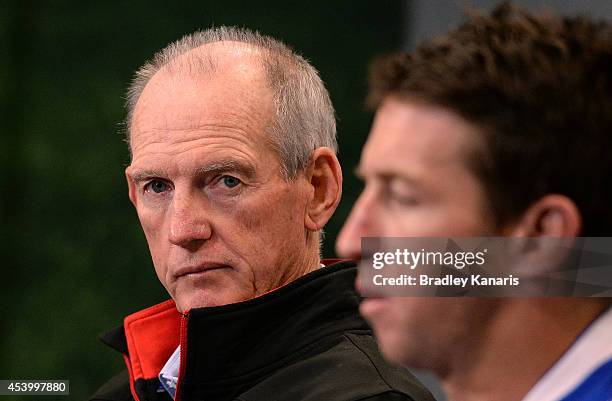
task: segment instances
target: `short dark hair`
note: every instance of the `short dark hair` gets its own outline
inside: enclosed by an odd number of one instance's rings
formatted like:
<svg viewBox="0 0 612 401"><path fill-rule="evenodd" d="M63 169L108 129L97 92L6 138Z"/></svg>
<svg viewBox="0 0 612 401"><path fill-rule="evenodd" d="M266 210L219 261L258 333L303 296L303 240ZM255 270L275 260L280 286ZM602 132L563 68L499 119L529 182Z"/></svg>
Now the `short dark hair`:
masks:
<svg viewBox="0 0 612 401"><path fill-rule="evenodd" d="M609 234L612 229L612 96L612 30L610 24L585 17L559 17L552 15L533 15L505 1L489 14L472 13L468 21L449 33L421 45L412 52L389 55L374 62L371 69L368 105L375 110L387 96L441 106L453 111L478 128L484 140L486 151L472 160L474 171L482 181L489 197L492 209L499 223L507 222L521 214L532 202L549 193L563 194L572 199L580 210L583 221L582 235L596 236Z"/></svg>

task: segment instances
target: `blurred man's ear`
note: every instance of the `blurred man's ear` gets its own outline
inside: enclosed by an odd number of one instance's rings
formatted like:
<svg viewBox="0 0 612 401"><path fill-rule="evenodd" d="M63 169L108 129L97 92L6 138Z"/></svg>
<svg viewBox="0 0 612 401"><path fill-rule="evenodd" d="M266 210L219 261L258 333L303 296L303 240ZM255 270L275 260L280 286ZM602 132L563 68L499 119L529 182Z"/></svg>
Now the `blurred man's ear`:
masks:
<svg viewBox="0 0 612 401"><path fill-rule="evenodd" d="M579 236L582 229L582 220L581 215L575 203L567 196L555 194L549 194L532 203L513 226L509 235L515 236L528 237L550 236L553 237L566 237Z"/></svg>
<svg viewBox="0 0 612 401"><path fill-rule="evenodd" d="M130 167L128 166L125 171L125 174L128 186L128 194L129 198L134 206L136 206L136 188L134 183L129 174L129 169Z"/></svg>
<svg viewBox="0 0 612 401"><path fill-rule="evenodd" d="M306 177L309 181L312 187L312 193L307 205L305 217L305 225L308 230L315 231L321 230L331 217L336 209L340 201L342 190L342 173L340 165L335 153L332 149L325 147L321 147L314 150L311 154L308 167L306 173Z"/></svg>

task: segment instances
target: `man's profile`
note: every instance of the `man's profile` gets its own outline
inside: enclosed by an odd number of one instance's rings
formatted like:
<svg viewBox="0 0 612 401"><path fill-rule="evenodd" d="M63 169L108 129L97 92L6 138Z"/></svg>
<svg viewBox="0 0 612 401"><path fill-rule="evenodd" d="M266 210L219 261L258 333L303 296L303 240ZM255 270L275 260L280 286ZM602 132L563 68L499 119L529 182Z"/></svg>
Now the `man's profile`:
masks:
<svg viewBox="0 0 612 401"><path fill-rule="evenodd" d="M221 27L191 34L163 49L138 71L128 93L128 134L132 161L126 170L129 194L146 236L157 276L173 299L128 316L123 326L104 335L102 340L123 354L129 371L116 376L93 396L93 400L429 400L431 395L412 378L383 362L368 327L358 314L359 299L352 289L355 273L354 263L321 261L319 253L321 231L337 207L341 195L342 173L336 156L335 117L329 96L315 69L282 43L244 29Z"/></svg>
<svg viewBox="0 0 612 401"><path fill-rule="evenodd" d="M359 258L361 237L481 237L490 236L541 237L609 236L612 225L612 175L612 30L609 24L578 17L533 16L505 3L488 15L476 14L457 29L418 47L414 52L391 55L373 65L369 103L377 112L358 170L366 185L339 237L336 248L341 256ZM440 377L450 400L532 400L612 400L612 313L609 299L560 298L550 299L500 298L383 298L366 299L361 306L362 314L371 322L385 356L398 364L431 370Z"/></svg>

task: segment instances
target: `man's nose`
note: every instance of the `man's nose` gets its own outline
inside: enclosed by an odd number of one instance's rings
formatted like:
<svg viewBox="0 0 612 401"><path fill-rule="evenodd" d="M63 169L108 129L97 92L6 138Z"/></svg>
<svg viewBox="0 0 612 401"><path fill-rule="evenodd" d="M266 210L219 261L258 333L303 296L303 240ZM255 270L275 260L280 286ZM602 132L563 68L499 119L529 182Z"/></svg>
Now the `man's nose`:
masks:
<svg viewBox="0 0 612 401"><path fill-rule="evenodd" d="M210 238L212 234L210 219L210 214L206 205L208 201L188 191L180 193L177 191L173 197L172 204L170 211L169 236L169 241L175 245L186 248L198 248L202 243Z"/></svg>
<svg viewBox="0 0 612 401"><path fill-rule="evenodd" d="M336 245L336 252L340 257L359 260L361 256L361 238L374 235L374 225L373 216L375 212L375 205L374 200L371 195L364 191L360 195L339 235Z"/></svg>

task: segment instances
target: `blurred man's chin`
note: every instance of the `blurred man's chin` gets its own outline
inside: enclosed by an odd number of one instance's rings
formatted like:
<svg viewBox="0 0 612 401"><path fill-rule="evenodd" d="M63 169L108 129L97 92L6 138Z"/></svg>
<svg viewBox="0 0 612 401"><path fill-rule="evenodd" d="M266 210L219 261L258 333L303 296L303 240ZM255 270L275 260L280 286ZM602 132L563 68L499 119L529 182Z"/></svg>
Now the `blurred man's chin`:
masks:
<svg viewBox="0 0 612 401"><path fill-rule="evenodd" d="M410 358L407 352L406 347L403 341L403 337L396 332L396 329L379 327L374 326L374 330L378 343L379 348L387 361L399 366L406 366Z"/></svg>

